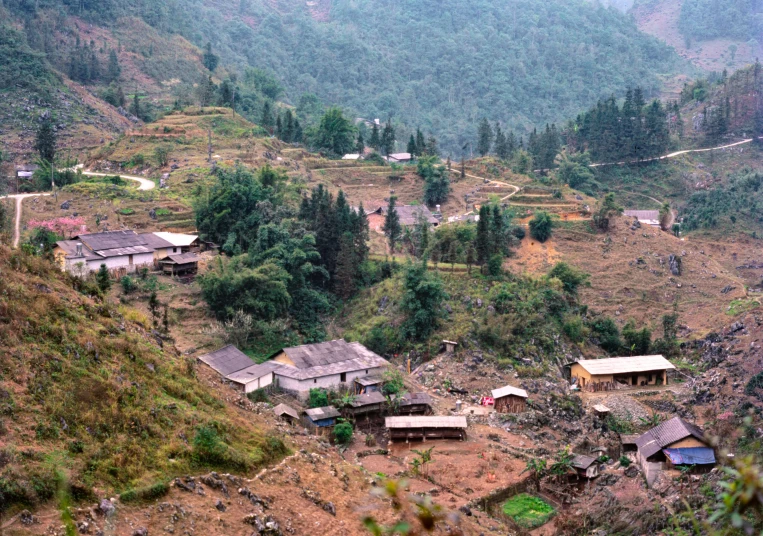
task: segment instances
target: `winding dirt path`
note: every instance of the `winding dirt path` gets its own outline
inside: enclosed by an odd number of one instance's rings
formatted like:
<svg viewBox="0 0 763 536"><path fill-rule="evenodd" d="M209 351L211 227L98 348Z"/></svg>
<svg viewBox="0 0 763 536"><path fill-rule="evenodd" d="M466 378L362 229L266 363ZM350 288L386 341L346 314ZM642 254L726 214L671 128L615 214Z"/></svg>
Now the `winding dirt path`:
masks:
<svg viewBox="0 0 763 536"><path fill-rule="evenodd" d="M589 167L597 167L634 164L657 161L674 158L681 155L692 153L697 153L713 151L736 147L742 145L752 142L755 138L750 138L741 141L726 145L702 149L684 150L671 153L663 156L646 159L605 163L590 164ZM759 137L758 139L763 139L763 137Z"/></svg>
<svg viewBox="0 0 763 536"><path fill-rule="evenodd" d="M101 173L97 172L83 171L82 174L86 176L101 177L111 177L118 176L123 179L139 182L138 190L145 191L154 189L156 185L154 181L141 177L121 174L117 173Z"/></svg>

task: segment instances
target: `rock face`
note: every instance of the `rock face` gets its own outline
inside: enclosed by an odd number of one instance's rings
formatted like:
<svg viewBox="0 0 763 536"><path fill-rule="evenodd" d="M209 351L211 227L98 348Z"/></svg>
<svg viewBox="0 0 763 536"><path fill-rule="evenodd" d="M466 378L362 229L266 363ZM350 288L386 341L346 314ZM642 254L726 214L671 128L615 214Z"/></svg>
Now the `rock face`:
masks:
<svg viewBox="0 0 763 536"><path fill-rule="evenodd" d="M107 517L113 515L116 509L113 503L108 499L104 499L100 501L99 507L100 511Z"/></svg>
<svg viewBox="0 0 763 536"><path fill-rule="evenodd" d="M669 264L671 272L675 276L680 276L682 269L682 263L681 258L675 255L671 254L669 257Z"/></svg>

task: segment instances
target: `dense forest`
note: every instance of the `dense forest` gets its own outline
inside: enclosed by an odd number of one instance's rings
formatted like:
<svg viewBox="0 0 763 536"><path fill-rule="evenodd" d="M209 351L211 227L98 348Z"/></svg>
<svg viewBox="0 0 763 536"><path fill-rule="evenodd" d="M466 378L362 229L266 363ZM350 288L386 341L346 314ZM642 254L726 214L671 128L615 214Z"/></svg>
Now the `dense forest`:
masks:
<svg viewBox="0 0 763 536"><path fill-rule="evenodd" d="M240 73L253 66L278 80L285 92L271 83L272 95L299 105L303 95L316 95L322 102L341 104L368 118L390 118L402 127L399 150L416 127L435 134L446 153L458 154L473 135L480 118L486 115L521 133L575 114L579 109L626 86L641 84L649 97L660 87L659 75L679 71L681 62L668 46L640 33L630 19L613 9L607 9L581 0L538 2L523 0L507 5L482 0L471 2L421 0L361 2L334 1L327 22L317 20L303 3L228 0L210 5L197 0L124 1L6 0L5 7L41 37L38 49L53 54L56 47L44 29L66 11L98 24L112 24L118 17L138 16L160 32L181 34L200 47L210 42L222 66L231 65ZM93 78L93 44L83 43L64 59L79 66L71 71L79 81ZM106 83L110 77L105 50L95 71ZM241 77L237 80L242 85L253 78ZM145 50L146 56L160 51Z"/></svg>
<svg viewBox="0 0 763 536"><path fill-rule="evenodd" d="M699 40L706 40L724 37L743 40L757 40L763 30L763 3L759 0L685 0L681 7L679 22L679 27L682 33L687 37Z"/></svg>

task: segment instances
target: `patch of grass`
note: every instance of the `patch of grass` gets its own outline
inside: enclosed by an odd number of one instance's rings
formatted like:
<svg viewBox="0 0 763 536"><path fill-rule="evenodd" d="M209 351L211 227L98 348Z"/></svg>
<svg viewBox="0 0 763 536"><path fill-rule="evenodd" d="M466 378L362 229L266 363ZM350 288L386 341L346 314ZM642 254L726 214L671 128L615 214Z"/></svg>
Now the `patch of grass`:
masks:
<svg viewBox="0 0 763 536"><path fill-rule="evenodd" d="M726 314L730 316L736 316L751 310L759 306L760 305L758 301L754 299L736 299L731 302L726 310Z"/></svg>
<svg viewBox="0 0 763 536"><path fill-rule="evenodd" d="M120 502L129 503L148 502L162 497L169 493L170 489L169 485L165 482L159 482L149 486L128 490L120 494Z"/></svg>
<svg viewBox="0 0 763 536"><path fill-rule="evenodd" d="M540 527L551 519L555 512L554 508L540 498L524 493L511 497L503 506L503 512L521 527L530 529Z"/></svg>
<svg viewBox="0 0 763 536"><path fill-rule="evenodd" d="M122 208L117 211L120 215L124 215L126 216L135 214L135 210L131 208Z"/></svg>

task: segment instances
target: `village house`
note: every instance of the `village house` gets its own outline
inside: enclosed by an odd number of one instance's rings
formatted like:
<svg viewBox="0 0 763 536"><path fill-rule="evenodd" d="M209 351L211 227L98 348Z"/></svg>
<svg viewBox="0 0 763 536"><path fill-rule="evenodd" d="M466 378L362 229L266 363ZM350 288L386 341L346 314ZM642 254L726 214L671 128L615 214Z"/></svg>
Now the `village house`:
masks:
<svg viewBox="0 0 763 536"><path fill-rule="evenodd" d="M128 273L134 272L142 267L149 267L153 266L154 248L148 245L145 238L131 230L123 230L78 235L75 239L57 242L53 252L56 262L62 270L80 276L98 270L103 263L110 270Z"/></svg>
<svg viewBox="0 0 763 536"><path fill-rule="evenodd" d="M192 252L199 252L201 244L198 235L164 232L155 232L141 234L145 239L147 244L154 248L154 260L158 262L172 255L182 254Z"/></svg>
<svg viewBox="0 0 763 536"><path fill-rule="evenodd" d="M425 205L403 205L395 207L401 226L406 227L415 227L421 218L432 226L430 227L437 227L440 222ZM386 214L388 211L388 207L383 207L382 214Z"/></svg>
<svg viewBox="0 0 763 536"><path fill-rule="evenodd" d="M207 364L246 393L277 383L280 388L304 400L308 398L310 389L317 388L333 389L343 386L351 387L355 379L372 375L381 376L382 371L389 365L387 361L358 343L347 343L343 340L286 348L275 354L268 361L256 366L248 356L233 346L227 346L215 352L201 356L199 360Z"/></svg>
<svg viewBox="0 0 763 536"><path fill-rule="evenodd" d="M282 403L273 408L273 411L276 416L290 424L294 424L300 421L299 416L297 411L292 407Z"/></svg>
<svg viewBox="0 0 763 536"><path fill-rule="evenodd" d="M409 153L394 153L382 158L391 163L404 163L412 161L412 155Z"/></svg>
<svg viewBox="0 0 763 536"><path fill-rule="evenodd" d="M340 416L340 412L333 406L326 406L324 407L307 409L305 412L307 424L322 429L331 429L336 423L336 419Z"/></svg>
<svg viewBox="0 0 763 536"><path fill-rule="evenodd" d="M198 263L200 258L196 253L188 252L189 253L177 254L173 254L160 261L162 271L165 275L176 276L194 274L196 274L198 270Z"/></svg>
<svg viewBox="0 0 763 536"><path fill-rule="evenodd" d="M455 439L466 440L467 420L465 416L394 416L385 418L385 426L389 431L391 440L405 440L405 442L432 439Z"/></svg>
<svg viewBox="0 0 763 536"><path fill-rule="evenodd" d="M381 392L377 391L355 396L349 405L344 411L348 417L358 420L362 419L367 421L379 418L386 412L387 400Z"/></svg>
<svg viewBox="0 0 763 536"><path fill-rule="evenodd" d="M627 217L637 219L642 225L646 225L654 227L660 227L660 216L658 210L624 210L623 215Z"/></svg>
<svg viewBox="0 0 763 536"><path fill-rule="evenodd" d="M614 358L587 360L579 360L564 366L569 372L570 380L578 385L583 389L591 391L600 391L616 389L620 387L631 386L668 385L667 371L676 368L661 355L648 356L620 357Z"/></svg>
<svg viewBox="0 0 763 536"><path fill-rule="evenodd" d="M685 421L678 416L670 420L662 423L635 439L636 451L636 458L646 477L648 486L652 484L660 471L674 467L691 466L698 472L708 472L716 463L714 450L708 443L701 429L696 426Z"/></svg>
<svg viewBox="0 0 763 536"><path fill-rule="evenodd" d="M497 413L520 413L526 411L526 403L528 396L526 391L509 385L492 391L491 393L494 400L494 408Z"/></svg>
<svg viewBox="0 0 763 536"><path fill-rule="evenodd" d="M32 164L27 164L21 165L15 167L15 173L17 181L22 180L30 180L33 178L34 174L39 168L39 166Z"/></svg>
<svg viewBox="0 0 763 536"><path fill-rule="evenodd" d="M421 392L417 393L406 393L399 397L392 399L399 415L431 415L432 411L432 398L426 393Z"/></svg>
<svg viewBox="0 0 763 536"><path fill-rule="evenodd" d="M599 476L597 458L585 455L575 454L571 462L572 467L574 468L578 476L587 479L592 479Z"/></svg>

